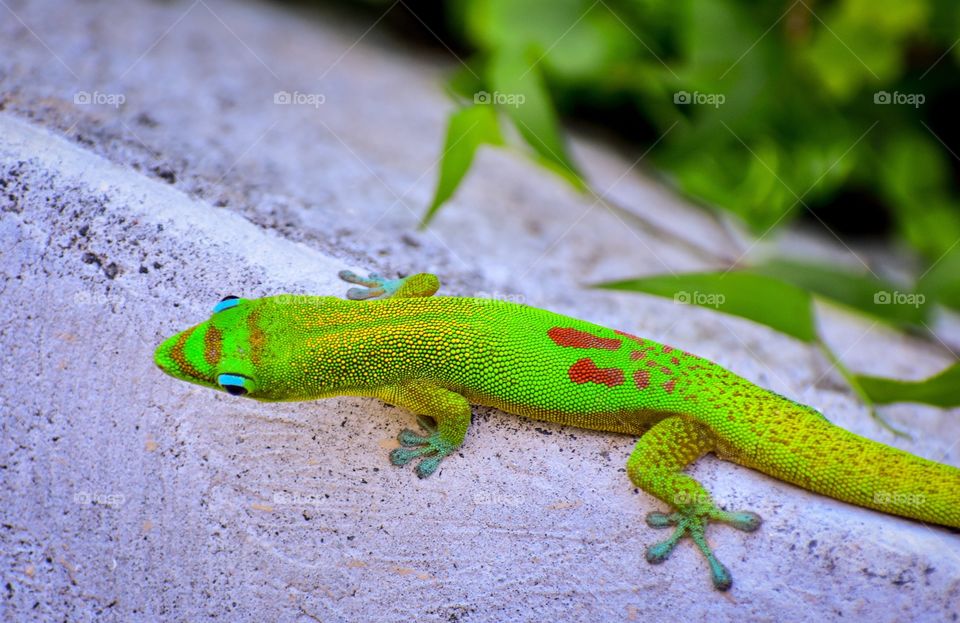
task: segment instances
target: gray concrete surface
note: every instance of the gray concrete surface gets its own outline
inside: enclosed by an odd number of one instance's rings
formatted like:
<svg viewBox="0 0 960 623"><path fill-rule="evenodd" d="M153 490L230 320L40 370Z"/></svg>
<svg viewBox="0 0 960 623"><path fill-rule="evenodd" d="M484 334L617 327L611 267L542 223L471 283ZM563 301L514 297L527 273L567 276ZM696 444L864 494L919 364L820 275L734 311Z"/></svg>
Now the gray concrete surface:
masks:
<svg viewBox="0 0 960 623"><path fill-rule="evenodd" d="M0 6L0 402L1 620L501 621L700 620L956 620L960 599L960 538L949 531L848 506L708 457L691 470L724 505L758 511L767 523L753 536L716 526L709 538L737 582L728 595L712 592L704 564L688 542L656 568L643 561L644 547L664 535L646 527L642 517L660 504L631 488L623 470L633 439L531 422L480 408L463 450L426 482L386 462L386 453L412 416L376 401L345 398L313 403L263 405L175 382L152 367L151 350L160 339L205 317L224 294L337 293L336 270L436 271L449 294L523 297L524 301L658 339L708 356L748 378L817 407L848 429L933 459L960 466L958 412L903 404L883 410L892 421L915 432L915 441L896 440L877 426L819 354L804 345L748 322L664 300L584 289L597 280L707 267L694 253L658 236L641 233L510 150L484 151L462 191L426 234L413 227L433 188L448 102L440 87L449 67L388 37L380 26L330 13L298 13L267 5L223 2L4 2ZM727 233L601 145L581 139L575 149L594 180L624 204L718 254L740 252ZM825 310L824 332L858 370L921 377L949 363L941 349L834 310ZM317 106L273 104L278 90L313 95ZM803 244L837 255L828 237L812 236Z"/></svg>

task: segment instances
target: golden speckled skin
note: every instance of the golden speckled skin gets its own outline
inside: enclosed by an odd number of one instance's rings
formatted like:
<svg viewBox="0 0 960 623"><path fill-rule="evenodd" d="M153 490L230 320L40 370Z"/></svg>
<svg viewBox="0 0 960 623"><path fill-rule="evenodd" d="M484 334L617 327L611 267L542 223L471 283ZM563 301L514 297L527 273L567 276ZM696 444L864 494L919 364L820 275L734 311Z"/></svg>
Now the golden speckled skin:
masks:
<svg viewBox="0 0 960 623"><path fill-rule="evenodd" d="M246 396L260 400L307 400L340 395L373 396L434 419L438 425L425 437L404 430L391 460L398 465L419 457L418 475L428 477L445 457L462 444L470 419L469 403L491 405L513 414L580 427L642 436L627 464L632 482L677 510L671 516L653 512L647 521L653 527L678 526L671 538L648 549L648 561L662 562L682 535L689 534L707 558L716 588L728 589L731 577L702 540L707 520L722 521L747 532L760 526L760 517L748 512L732 513L720 510L699 483L681 471L707 451L824 495L881 511L960 528L960 469L932 462L858 436L833 425L814 410L759 387L709 361L665 345L536 308L496 300L430 296L438 285L431 275L413 275L391 298L361 301L289 295L239 301L199 325L172 337L159 346L154 359L165 372L187 381L223 390L222 381L242 383Z"/></svg>

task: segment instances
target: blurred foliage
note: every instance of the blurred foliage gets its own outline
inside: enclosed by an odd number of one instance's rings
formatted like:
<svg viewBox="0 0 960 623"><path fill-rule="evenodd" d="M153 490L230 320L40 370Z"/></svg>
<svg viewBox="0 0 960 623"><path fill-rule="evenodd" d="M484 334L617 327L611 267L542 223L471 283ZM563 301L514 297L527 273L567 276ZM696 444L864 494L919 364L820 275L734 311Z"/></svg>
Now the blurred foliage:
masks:
<svg viewBox="0 0 960 623"><path fill-rule="evenodd" d="M957 151L947 146L960 136L952 127L953 110L960 99L960 84L956 80L960 51L960 4L952 0L849 0L764 3L730 0L446 0L442 4L447 30L466 54L466 64L450 82L466 107L495 105L510 122L538 159L580 187L585 186L564 142L557 116L576 117L585 110L613 130L652 148L648 158L681 192L702 203L734 214L759 236L807 212L815 219L842 223L838 230L872 231L876 222L892 221L892 234L909 244L928 265L951 253L960 259L960 208ZM928 280L927 293L956 306L957 279ZM453 193L450 188L439 189L430 216ZM867 202L850 202L851 196L867 196Z"/></svg>
<svg viewBox="0 0 960 623"><path fill-rule="evenodd" d="M841 211L847 206L829 204L842 188L868 189L889 210L900 235L931 261L938 259L960 238L960 203L956 195L957 167L930 111L953 103L960 47L953 47L960 33L960 5L953 0L852 0L767 3L725 0L447 0L449 25L473 53L469 70L477 79L455 81L469 105L478 91L527 95L526 104L501 106L536 153L569 173L577 172L558 135L553 107L573 116L582 107L622 113L622 103L649 128L647 143L656 145L650 158L685 194L738 216L759 234L788 222L811 204ZM613 130L632 122L612 113L608 120Z"/></svg>

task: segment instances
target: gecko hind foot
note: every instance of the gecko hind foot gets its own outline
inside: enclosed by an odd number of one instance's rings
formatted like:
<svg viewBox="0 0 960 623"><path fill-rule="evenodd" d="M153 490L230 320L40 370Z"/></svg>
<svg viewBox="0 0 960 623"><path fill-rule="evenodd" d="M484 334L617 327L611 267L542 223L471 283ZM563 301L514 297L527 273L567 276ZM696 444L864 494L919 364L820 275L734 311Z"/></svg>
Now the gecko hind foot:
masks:
<svg viewBox="0 0 960 623"><path fill-rule="evenodd" d="M402 447L392 450L389 456L391 463L398 466L404 466L415 458L422 457L415 470L419 478L425 478L435 472L442 460L456 449L441 439L436 427L433 423L423 416L418 416L417 422L426 433L425 435L418 434L408 428L403 430L396 436Z"/></svg>
<svg viewBox="0 0 960 623"><path fill-rule="evenodd" d="M370 273L366 279L349 270L343 270L338 273L339 278L344 281L361 286L348 289L346 295L348 299L353 300L383 299L394 297L403 298L432 296L439 288L439 280L433 274L420 273L397 279L388 279L376 273Z"/></svg>
<svg viewBox="0 0 960 623"><path fill-rule="evenodd" d="M648 547L646 554L646 560L652 564L659 564L666 560L682 537L688 534L706 559L710 568L712 581L716 590L727 591L732 586L732 577L728 569L717 559L705 538L705 530L709 520L726 523L741 531L750 532L755 531L762 522L760 516L749 511L729 512L714 509L705 511L690 509L667 514L655 511L648 514L646 520L649 526L655 528L667 528L675 525L674 533L665 540Z"/></svg>
<svg viewBox="0 0 960 623"><path fill-rule="evenodd" d="M367 278L362 277L351 271L347 270L343 270L338 273L339 278L346 282L363 286L359 288L350 288L346 294L347 298L351 300L360 300L373 299L390 296L402 285L403 279L387 279L376 273L370 273Z"/></svg>

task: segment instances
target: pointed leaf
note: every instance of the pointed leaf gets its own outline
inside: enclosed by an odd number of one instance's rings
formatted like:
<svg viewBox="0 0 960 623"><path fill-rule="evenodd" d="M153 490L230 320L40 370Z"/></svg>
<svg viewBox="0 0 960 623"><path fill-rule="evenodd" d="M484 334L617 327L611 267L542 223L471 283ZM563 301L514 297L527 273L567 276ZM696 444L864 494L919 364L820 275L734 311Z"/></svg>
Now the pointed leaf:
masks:
<svg viewBox="0 0 960 623"><path fill-rule="evenodd" d="M920 280L918 287L920 291L938 301L956 310L960 310L960 246L957 246L928 268Z"/></svg>
<svg viewBox="0 0 960 623"><path fill-rule="evenodd" d="M936 375L921 381L906 381L881 377L867 376L858 376L857 379L865 392L875 403L884 404L896 402L917 402L947 408L960 406L960 363L957 363Z"/></svg>
<svg viewBox="0 0 960 623"><path fill-rule="evenodd" d="M468 170L478 147L484 143L497 145L503 144L493 107L482 105L463 108L454 112L449 119L443 154L441 159L440 172L433 200L421 222L421 228L426 227L439 209L454 193Z"/></svg>
<svg viewBox="0 0 960 623"><path fill-rule="evenodd" d="M692 304L713 309L752 320L807 342L815 341L816 337L811 295L800 288L774 278L745 271L736 271L725 273L696 273L673 276L657 276L600 284L595 287L640 292L671 298L678 304Z"/></svg>
<svg viewBox="0 0 960 623"><path fill-rule="evenodd" d="M812 264L783 260L773 260L750 269L752 271L785 281L821 296L890 322L919 326L926 319L931 307L926 296L870 275L860 274L844 269L838 269L822 264Z"/></svg>
<svg viewBox="0 0 960 623"><path fill-rule="evenodd" d="M540 157L543 163L564 177L582 191L586 187L569 154L561 133L558 116L546 88L540 69L538 55L522 51L516 48L499 50L492 57L488 67L489 79L493 92L478 95L497 105L510 117L521 136Z"/></svg>

